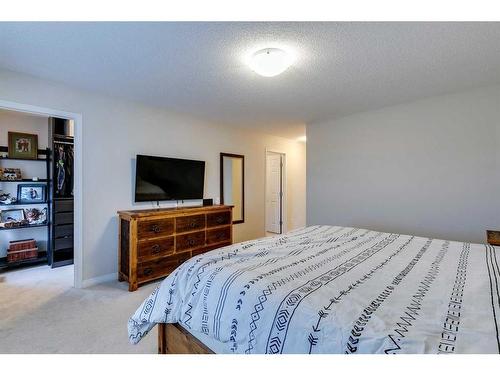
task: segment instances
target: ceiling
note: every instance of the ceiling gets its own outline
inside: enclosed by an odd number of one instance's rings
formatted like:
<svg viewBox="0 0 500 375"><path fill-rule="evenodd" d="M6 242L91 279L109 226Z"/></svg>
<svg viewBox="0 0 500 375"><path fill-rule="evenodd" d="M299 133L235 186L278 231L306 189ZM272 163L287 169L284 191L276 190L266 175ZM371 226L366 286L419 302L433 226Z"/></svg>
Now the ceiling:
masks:
<svg viewBox="0 0 500 375"><path fill-rule="evenodd" d="M337 117L421 98L500 82L500 23L289 23L271 22L265 23L209 22L205 23L173 22L149 23L5 23L0 23L0 68L21 72L73 86L189 114L213 122L253 128L291 138L304 135L304 124ZM258 76L247 67L243 60L248 53L264 47L279 47L291 50L298 56L295 64L280 76L269 78Z"/></svg>

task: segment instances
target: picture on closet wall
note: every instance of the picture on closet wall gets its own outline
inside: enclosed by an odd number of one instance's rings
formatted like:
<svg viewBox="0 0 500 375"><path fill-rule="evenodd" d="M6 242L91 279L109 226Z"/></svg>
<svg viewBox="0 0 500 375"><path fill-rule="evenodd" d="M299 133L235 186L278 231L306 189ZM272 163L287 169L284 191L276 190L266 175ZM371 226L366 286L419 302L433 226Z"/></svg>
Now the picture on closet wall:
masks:
<svg viewBox="0 0 500 375"><path fill-rule="evenodd" d="M4 210L0 211L0 222L4 223L11 222L21 222L25 220L24 211L23 209L12 209L8 210Z"/></svg>
<svg viewBox="0 0 500 375"><path fill-rule="evenodd" d="M13 132L8 132L8 154L9 158L28 159L38 159L38 137L36 134L32 134Z"/></svg>
<svg viewBox="0 0 500 375"><path fill-rule="evenodd" d="M20 203L42 203L46 201L46 188L44 185L28 184L19 184L18 187L17 198Z"/></svg>

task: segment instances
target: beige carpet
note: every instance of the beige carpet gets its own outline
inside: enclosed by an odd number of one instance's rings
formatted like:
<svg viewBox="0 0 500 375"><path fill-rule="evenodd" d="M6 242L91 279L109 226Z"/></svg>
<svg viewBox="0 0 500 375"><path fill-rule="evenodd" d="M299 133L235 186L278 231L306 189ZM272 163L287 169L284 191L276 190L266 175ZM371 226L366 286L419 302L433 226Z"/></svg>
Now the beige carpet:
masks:
<svg viewBox="0 0 500 375"><path fill-rule="evenodd" d="M50 269L47 265L0 274L0 353L156 353L156 328L136 346L128 343L126 326L129 317L154 288L157 284L149 284L132 293L128 292L126 283L111 282L84 289L73 289L73 266Z"/></svg>

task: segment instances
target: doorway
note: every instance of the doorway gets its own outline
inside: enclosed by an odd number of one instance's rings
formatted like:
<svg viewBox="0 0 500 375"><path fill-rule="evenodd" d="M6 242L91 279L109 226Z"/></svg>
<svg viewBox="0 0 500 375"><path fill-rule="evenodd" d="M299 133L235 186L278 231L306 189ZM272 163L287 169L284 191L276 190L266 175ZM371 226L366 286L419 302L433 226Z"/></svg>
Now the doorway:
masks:
<svg viewBox="0 0 500 375"><path fill-rule="evenodd" d="M72 113L53 109L18 103L0 100L0 109L38 116L59 118L73 121L74 125L74 218L74 277L73 281L74 287L79 288L83 287L82 278L83 261L82 246L82 221L83 223L82 206L82 115L77 113Z"/></svg>
<svg viewBox="0 0 500 375"><path fill-rule="evenodd" d="M266 234L271 235L278 234L282 234L286 232L286 214L285 216L286 198L285 184L286 178L286 154L267 150L266 153L266 183L265 190L266 202L265 207L266 215L265 226Z"/></svg>

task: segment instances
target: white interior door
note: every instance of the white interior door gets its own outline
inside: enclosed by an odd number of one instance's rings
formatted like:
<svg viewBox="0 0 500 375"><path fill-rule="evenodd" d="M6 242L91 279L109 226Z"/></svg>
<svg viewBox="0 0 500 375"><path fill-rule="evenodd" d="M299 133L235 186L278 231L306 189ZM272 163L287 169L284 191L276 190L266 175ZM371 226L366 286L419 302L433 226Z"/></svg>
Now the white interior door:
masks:
<svg viewBox="0 0 500 375"><path fill-rule="evenodd" d="M282 197L282 155L275 153L267 153L266 162L266 231L268 232L280 234L282 233L282 219L281 215L282 207L281 201Z"/></svg>

